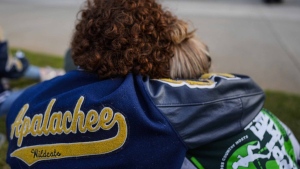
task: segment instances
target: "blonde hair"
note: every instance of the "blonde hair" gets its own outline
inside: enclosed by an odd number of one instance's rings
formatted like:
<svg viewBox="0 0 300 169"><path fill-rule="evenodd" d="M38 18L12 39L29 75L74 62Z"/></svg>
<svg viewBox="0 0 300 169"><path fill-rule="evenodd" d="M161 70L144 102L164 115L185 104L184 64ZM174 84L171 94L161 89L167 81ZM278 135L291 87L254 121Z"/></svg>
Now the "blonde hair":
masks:
<svg viewBox="0 0 300 169"><path fill-rule="evenodd" d="M203 73L208 73L211 65L211 59L208 50L207 46L205 44L195 37L194 31L189 32L187 24L183 21L179 20L176 25L172 33L173 41L174 45L174 55L170 61L170 77L173 79L195 79L200 77Z"/></svg>

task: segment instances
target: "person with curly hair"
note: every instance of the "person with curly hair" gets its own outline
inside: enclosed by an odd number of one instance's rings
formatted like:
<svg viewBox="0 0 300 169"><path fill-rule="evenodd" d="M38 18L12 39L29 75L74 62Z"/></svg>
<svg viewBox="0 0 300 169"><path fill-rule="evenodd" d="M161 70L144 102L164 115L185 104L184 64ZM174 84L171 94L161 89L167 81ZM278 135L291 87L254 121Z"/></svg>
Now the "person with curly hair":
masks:
<svg viewBox="0 0 300 169"><path fill-rule="evenodd" d="M148 75L153 78L169 77L169 61L173 54L171 38L170 34L177 19L169 12L163 11L162 7L153 1L127 1L123 0L119 1L107 1L101 0L99 1L88 1L88 8L81 11L82 18L76 26L76 30L73 37L71 48L75 65L79 66L84 70L97 73L101 79L121 76L125 76L129 73Z"/></svg>
<svg viewBox="0 0 300 169"><path fill-rule="evenodd" d="M252 122L262 109L264 96L263 91L247 76L227 74L208 74L210 69L211 61L206 45L196 39L194 31L189 31L187 23L179 19L154 0L87 0L75 29L71 44L72 58L78 69L69 72L64 75L31 87L23 93L15 103L7 117L7 135L9 139L7 162L12 168L82 168L86 169L111 168L141 168L145 169L162 168L178 169L183 168L203 168L197 154L193 153L190 157L192 151L223 139L228 138L243 131L247 126L259 135L270 131L256 126L263 122L259 120ZM221 157L228 161L231 150L226 149L225 155ZM244 143L247 138L243 135L235 142ZM250 143L253 149L260 146L255 142ZM220 168L219 164L215 163L212 168ZM241 163L233 163L237 166L245 165ZM274 133L279 131L274 129Z"/></svg>

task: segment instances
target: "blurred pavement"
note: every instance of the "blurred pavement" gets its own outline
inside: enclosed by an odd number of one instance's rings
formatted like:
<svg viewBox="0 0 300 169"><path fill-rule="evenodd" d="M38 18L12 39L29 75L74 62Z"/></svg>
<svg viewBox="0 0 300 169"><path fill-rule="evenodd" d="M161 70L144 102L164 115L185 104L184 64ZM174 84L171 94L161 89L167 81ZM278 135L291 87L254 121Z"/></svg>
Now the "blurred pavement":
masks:
<svg viewBox="0 0 300 169"><path fill-rule="evenodd" d="M282 4L265 5L261 0L161 0L164 6L174 12L180 18L190 21L193 27L197 29L197 34L210 48L213 61L213 72L225 72L242 74L246 74L252 77L263 89L280 90L300 94L300 0L287 0ZM68 47L76 19L76 15L84 0L0 0L0 24L6 32L6 36L10 41L11 46L59 55L63 55Z"/></svg>

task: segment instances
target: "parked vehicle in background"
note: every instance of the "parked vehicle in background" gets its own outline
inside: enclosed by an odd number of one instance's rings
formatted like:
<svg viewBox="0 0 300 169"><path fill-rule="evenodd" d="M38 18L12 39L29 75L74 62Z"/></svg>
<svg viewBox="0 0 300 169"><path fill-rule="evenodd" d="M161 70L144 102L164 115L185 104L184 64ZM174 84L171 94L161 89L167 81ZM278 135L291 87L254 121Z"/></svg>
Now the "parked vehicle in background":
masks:
<svg viewBox="0 0 300 169"><path fill-rule="evenodd" d="M283 0L263 0L264 2L269 4L272 3L283 3Z"/></svg>

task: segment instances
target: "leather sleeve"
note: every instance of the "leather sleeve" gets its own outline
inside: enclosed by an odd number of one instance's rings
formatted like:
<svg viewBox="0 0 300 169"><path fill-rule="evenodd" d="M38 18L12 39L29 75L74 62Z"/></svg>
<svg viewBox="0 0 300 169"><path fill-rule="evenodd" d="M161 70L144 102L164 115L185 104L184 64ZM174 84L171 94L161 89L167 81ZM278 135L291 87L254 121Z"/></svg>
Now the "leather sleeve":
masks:
<svg viewBox="0 0 300 169"><path fill-rule="evenodd" d="M189 148L191 149L219 139L225 138L240 132L259 112L263 106L264 98L264 93L249 77L240 75L224 74L207 74L196 80L171 80L169 79L153 80L146 79L144 82L147 90L154 103L169 121Z"/></svg>

